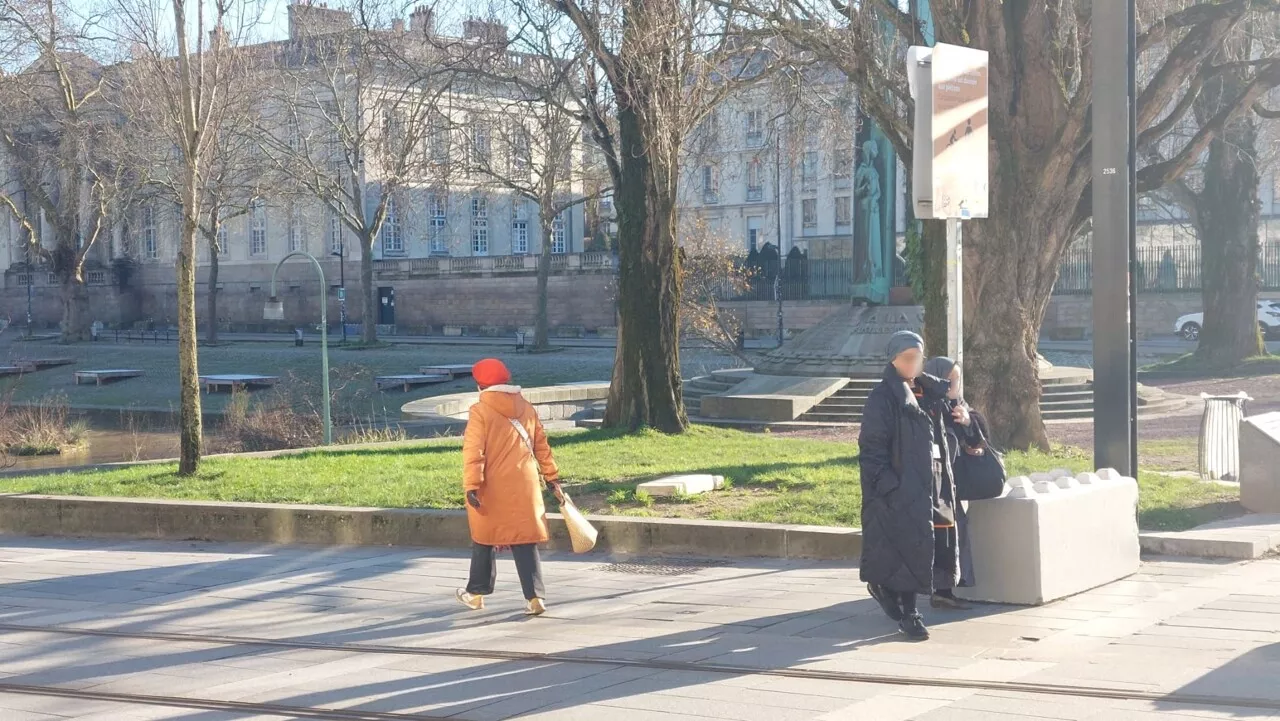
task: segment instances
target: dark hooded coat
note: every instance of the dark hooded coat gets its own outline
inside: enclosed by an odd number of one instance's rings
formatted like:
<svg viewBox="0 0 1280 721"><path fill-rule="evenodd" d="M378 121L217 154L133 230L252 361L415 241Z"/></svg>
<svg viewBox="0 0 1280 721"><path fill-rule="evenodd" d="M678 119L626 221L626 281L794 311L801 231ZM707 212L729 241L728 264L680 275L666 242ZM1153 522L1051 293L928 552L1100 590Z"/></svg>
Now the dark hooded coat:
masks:
<svg viewBox="0 0 1280 721"><path fill-rule="evenodd" d="M952 435L947 432L941 415L928 412L931 407L945 404L949 382L925 375L916 381L925 393L919 401L891 364L887 366L882 382L873 389L865 405L859 438L861 482L863 500L862 519L863 542L860 579L896 592L932 593L934 573L935 523L939 513L954 513L950 466ZM934 447L937 443L940 456L935 464Z"/></svg>

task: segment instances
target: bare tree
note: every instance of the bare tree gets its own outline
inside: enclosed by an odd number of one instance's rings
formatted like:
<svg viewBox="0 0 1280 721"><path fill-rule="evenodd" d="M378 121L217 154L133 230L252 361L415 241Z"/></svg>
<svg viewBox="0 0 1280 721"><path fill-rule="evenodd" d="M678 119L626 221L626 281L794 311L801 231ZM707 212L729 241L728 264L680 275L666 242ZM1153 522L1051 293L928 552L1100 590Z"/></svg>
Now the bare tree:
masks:
<svg viewBox="0 0 1280 721"><path fill-rule="evenodd" d="M1048 447L1039 407L1040 386L1035 362L1039 331L1065 250L1091 218L1091 107L1090 3L1079 0L1050 3L1011 3L998 0L934 0L930 5L934 40L989 50L991 68L991 218L966 226L966 390L990 417L996 440L1010 448ZM1141 27L1138 48L1145 71L1137 109L1140 147L1149 147L1167 136L1192 110L1205 85L1232 67L1244 71L1244 80L1226 91L1218 110L1164 160L1139 170L1140 191L1162 187L1199 161L1216 135L1280 81L1280 58L1266 54L1240 64L1216 60L1223 43L1243 21L1280 12L1276 4L1237 1L1150 0L1139 3ZM903 159L911 157L911 102L905 76L904 47L926 42L920 4L912 0L905 11L895 3L831 3L827 0L783 0L779 7L761 7L758 14L795 43L844 72L859 87L863 110L873 117ZM937 238L937 223L926 223L925 238Z"/></svg>
<svg viewBox="0 0 1280 721"><path fill-rule="evenodd" d="M99 19L79 17L54 0L0 0L0 34L4 56L14 62L29 63L22 72L0 76L0 163L0 205L16 218L26 240L28 281L32 283L34 264L48 262L61 287L63 343L88 340L91 319L84 270L86 261L107 227L118 179L117 170L103 155L104 137L118 121L103 99L104 69L87 54Z"/></svg>
<svg viewBox="0 0 1280 721"><path fill-rule="evenodd" d="M743 17L733 4L685 0L603 0L589 4L574 0L558 0L553 5L569 23L553 26L590 60L584 75L583 111L613 179L613 198L618 216L620 329L605 424L632 429L647 426L671 433L684 431L688 423L682 400L679 350L681 277L676 228L676 212L683 145L690 131L741 82L758 78L773 65L775 51L764 46L761 37L738 24ZM531 0L518 0L517 7L526 8Z"/></svg>
<svg viewBox="0 0 1280 721"><path fill-rule="evenodd" d="M377 293L374 281L374 246L389 216L403 210L396 208L396 198L404 189L445 179L442 172L449 166L433 163L429 140L440 126L440 109L449 105L455 68L466 58L467 48L437 42L430 10L418 11L407 30L385 4L353 1L350 9L297 5L290 8L298 13L291 23L291 40L278 65L269 112L264 113L259 135L267 156L279 171L291 177L297 191L318 199L335 221L357 237L361 251L363 343L377 342Z"/></svg>
<svg viewBox="0 0 1280 721"><path fill-rule="evenodd" d="M254 19L232 11L232 0L216 0L211 4L194 0L172 0L169 8L144 1L120 0L122 35L132 44L134 59L121 69L119 87L123 105L144 128L151 129L172 163L156 167L172 169L143 177L145 183L167 188L177 202L179 223L177 255L178 333L180 401L180 474L191 475L198 470L202 449L202 422L197 350L196 277L198 238L216 171L220 136L238 105L236 79L244 74L245 59L233 46L229 30L249 27Z"/></svg>

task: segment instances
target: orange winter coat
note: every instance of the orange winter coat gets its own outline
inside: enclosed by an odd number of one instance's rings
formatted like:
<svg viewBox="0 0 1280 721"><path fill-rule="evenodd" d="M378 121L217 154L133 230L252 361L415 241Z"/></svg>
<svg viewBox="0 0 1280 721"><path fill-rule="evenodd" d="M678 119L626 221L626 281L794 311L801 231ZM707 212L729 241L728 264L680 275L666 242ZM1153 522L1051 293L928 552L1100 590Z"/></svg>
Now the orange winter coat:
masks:
<svg viewBox="0 0 1280 721"><path fill-rule="evenodd" d="M544 501L538 471L549 481L558 480L558 471L542 425L533 406L520 395L520 389L513 386L496 386L482 392L478 403L471 407L463 444L463 492L477 490L482 508L478 510L466 504L472 540L482 545L501 546L542 543L548 540ZM533 442L536 457L531 455L525 442L509 421L514 418L522 425Z"/></svg>

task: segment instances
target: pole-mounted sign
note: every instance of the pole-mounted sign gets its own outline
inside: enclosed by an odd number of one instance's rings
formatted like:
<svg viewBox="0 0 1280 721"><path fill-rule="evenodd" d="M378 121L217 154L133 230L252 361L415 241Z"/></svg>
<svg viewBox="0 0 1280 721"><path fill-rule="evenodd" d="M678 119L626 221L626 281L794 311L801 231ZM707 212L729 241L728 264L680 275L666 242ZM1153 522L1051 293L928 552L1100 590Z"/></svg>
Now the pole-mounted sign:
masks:
<svg viewBox="0 0 1280 721"><path fill-rule="evenodd" d="M939 43L932 47L910 47L908 54L908 74L911 93L916 102L914 122L912 204L917 219L941 219L947 221L947 243L948 355L960 362L963 355L963 290L961 220L987 217L989 205L988 53L981 50Z"/></svg>

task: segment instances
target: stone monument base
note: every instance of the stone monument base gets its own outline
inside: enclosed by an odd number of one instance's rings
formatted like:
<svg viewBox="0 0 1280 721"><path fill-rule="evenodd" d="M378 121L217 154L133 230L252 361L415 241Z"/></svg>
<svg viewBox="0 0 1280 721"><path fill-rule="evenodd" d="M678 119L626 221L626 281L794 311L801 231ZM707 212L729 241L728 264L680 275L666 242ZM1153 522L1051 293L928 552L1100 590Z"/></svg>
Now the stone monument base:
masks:
<svg viewBox="0 0 1280 721"><path fill-rule="evenodd" d="M879 377L888 361L886 351L890 337L903 329L921 333L924 323L924 309L919 306L851 306L832 312L827 318L782 347L769 352L755 369L760 375L839 378Z"/></svg>

